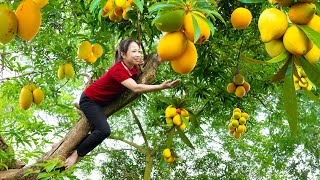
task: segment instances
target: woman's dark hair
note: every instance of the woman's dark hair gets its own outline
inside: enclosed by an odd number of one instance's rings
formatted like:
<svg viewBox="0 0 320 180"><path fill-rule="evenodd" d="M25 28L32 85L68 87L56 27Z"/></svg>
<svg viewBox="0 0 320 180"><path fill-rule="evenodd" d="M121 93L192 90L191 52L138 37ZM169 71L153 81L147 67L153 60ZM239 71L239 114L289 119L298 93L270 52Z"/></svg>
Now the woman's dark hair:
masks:
<svg viewBox="0 0 320 180"><path fill-rule="evenodd" d="M119 46L115 54L114 60L114 64L115 64L120 61L122 60L121 52L126 54L128 50L129 46L132 42L133 42L137 43L133 40L127 39L123 40L119 43Z"/></svg>

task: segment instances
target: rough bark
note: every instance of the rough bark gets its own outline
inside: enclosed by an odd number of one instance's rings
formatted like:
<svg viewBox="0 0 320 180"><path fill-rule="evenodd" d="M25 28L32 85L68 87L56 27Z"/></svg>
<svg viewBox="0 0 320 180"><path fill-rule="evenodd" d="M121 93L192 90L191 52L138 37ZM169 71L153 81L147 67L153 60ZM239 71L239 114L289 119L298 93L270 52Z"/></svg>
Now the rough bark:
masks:
<svg viewBox="0 0 320 180"><path fill-rule="evenodd" d="M89 133L91 129L90 125L87 121L86 117L81 113L81 117L73 127L59 143L55 146L48 152L43 155L37 162L43 162L47 160L58 158L64 160L73 152L76 147L85 136ZM151 84L155 78L156 71L161 62L155 53L147 58L146 62L144 66L141 74L137 82L145 84ZM127 90L119 99L118 99L109 105L105 108L105 113L106 117L108 117L128 104L138 97L140 95ZM27 170L31 168L36 169L39 168L32 165L19 169L11 169L8 171L0 171L0 180L17 180L36 179L37 174L24 177L23 176Z"/></svg>

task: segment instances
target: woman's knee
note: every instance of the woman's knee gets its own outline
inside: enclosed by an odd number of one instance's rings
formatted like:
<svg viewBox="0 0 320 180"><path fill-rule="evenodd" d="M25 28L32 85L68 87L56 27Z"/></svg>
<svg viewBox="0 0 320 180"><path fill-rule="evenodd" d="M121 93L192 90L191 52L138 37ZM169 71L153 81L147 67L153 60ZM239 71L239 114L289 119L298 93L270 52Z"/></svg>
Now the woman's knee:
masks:
<svg viewBox="0 0 320 180"><path fill-rule="evenodd" d="M111 131L110 127L105 127L107 128L99 129L99 133L101 136L102 137L105 139L106 138L110 136L111 132Z"/></svg>

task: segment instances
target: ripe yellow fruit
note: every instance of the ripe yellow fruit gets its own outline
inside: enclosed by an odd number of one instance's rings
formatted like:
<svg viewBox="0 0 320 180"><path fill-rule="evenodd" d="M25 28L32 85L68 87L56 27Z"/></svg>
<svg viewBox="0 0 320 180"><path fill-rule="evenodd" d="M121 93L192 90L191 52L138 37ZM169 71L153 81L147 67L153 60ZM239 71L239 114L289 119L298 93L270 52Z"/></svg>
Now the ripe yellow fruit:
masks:
<svg viewBox="0 0 320 180"><path fill-rule="evenodd" d="M282 39L275 39L277 40L273 40L269 41L271 42L265 43L265 48L270 57L274 58L275 57L281 54L286 51L285 47L284 47Z"/></svg>
<svg viewBox="0 0 320 180"><path fill-rule="evenodd" d="M9 42L15 37L17 33L17 29L18 23L15 13L10 9L3 4L0 4L0 43L5 44Z"/></svg>
<svg viewBox="0 0 320 180"><path fill-rule="evenodd" d="M210 35L210 28L208 25L202 18L198 17L199 16L203 16L201 17L206 18L202 13L198 12L190 12L185 15L183 24L184 32L188 39L192 42L194 42L194 33L195 35L193 21L192 15L196 20L198 24L200 31L200 35L199 39L194 43L197 44L202 44L207 40L209 39Z"/></svg>
<svg viewBox="0 0 320 180"><path fill-rule="evenodd" d="M236 29L244 29L249 26L252 20L252 16L251 12L247 9L242 7L239 7L232 12L231 16L231 20L232 26Z"/></svg>
<svg viewBox="0 0 320 180"><path fill-rule="evenodd" d="M258 26L261 36L261 40L265 43L269 42L272 40L281 38L286 31L288 27L288 23L287 19L286 14L278 9L274 8L270 8L265 10L260 14L258 22Z"/></svg>
<svg viewBox="0 0 320 180"><path fill-rule="evenodd" d="M25 86L27 88L32 92L38 87L34 84L32 83L29 84Z"/></svg>
<svg viewBox="0 0 320 180"><path fill-rule="evenodd" d="M134 0L128 0L128 1L132 7L133 6L136 4L132 1Z"/></svg>
<svg viewBox="0 0 320 180"><path fill-rule="evenodd" d="M124 9L122 15L122 17L124 20L128 20L127 14L128 10Z"/></svg>
<svg viewBox="0 0 320 180"><path fill-rule="evenodd" d="M309 92L310 91L314 85L313 84L309 79L310 78L306 78L308 85L306 88Z"/></svg>
<svg viewBox="0 0 320 180"><path fill-rule="evenodd" d="M173 121L173 122L176 126L180 126L181 125L183 121L181 119L180 114L178 114L174 116Z"/></svg>
<svg viewBox="0 0 320 180"><path fill-rule="evenodd" d="M234 131L235 129L235 127L233 127L232 123L233 122L229 123L228 128L230 131Z"/></svg>
<svg viewBox="0 0 320 180"><path fill-rule="evenodd" d="M75 74L73 66L70 64L68 63L64 65L64 73L66 78L68 79L73 78Z"/></svg>
<svg viewBox="0 0 320 180"><path fill-rule="evenodd" d="M233 134L233 136L237 139L239 139L241 137L241 133L237 133L236 130Z"/></svg>
<svg viewBox="0 0 320 180"><path fill-rule="evenodd" d="M96 62L97 58L98 57L96 57L92 54L86 59L85 60L85 61L91 64L95 62Z"/></svg>
<svg viewBox="0 0 320 180"><path fill-rule="evenodd" d="M248 93L250 90L250 84L247 82L245 80L242 86L245 88L246 93Z"/></svg>
<svg viewBox="0 0 320 180"><path fill-rule="evenodd" d="M309 22L313 17L314 14L316 10L316 6L312 3L297 3L293 5L292 5L289 10L288 13L289 19L290 19L292 23L296 24L300 24L304 25L309 23Z"/></svg>
<svg viewBox="0 0 320 180"><path fill-rule="evenodd" d="M170 61L176 59L181 56L185 51L186 53L186 48L188 44L188 40L184 34L183 32L179 31L175 32L171 32L167 33L160 39L157 49L158 54L162 61Z"/></svg>
<svg viewBox="0 0 320 180"><path fill-rule="evenodd" d="M308 85L308 83L304 83L301 81L298 82L298 83L301 88L306 88Z"/></svg>
<svg viewBox="0 0 320 180"><path fill-rule="evenodd" d="M37 105L39 105L44 99L44 94L42 90L38 88L36 88L33 92L33 102Z"/></svg>
<svg viewBox="0 0 320 180"><path fill-rule="evenodd" d="M127 0L115 0L115 2L116 6L122 7L121 8L125 6L127 2Z"/></svg>
<svg viewBox="0 0 320 180"><path fill-rule="evenodd" d="M227 87L228 94L229 93L234 93L236 89L236 85L233 83L229 83Z"/></svg>
<svg viewBox="0 0 320 180"><path fill-rule="evenodd" d="M32 1L34 0L24 0L18 7L16 11L16 15L18 22L18 34L21 38L22 39L27 41L33 39L38 32L40 27L41 21L41 17L40 8Z"/></svg>
<svg viewBox="0 0 320 180"><path fill-rule="evenodd" d="M90 42L88 41L83 41L80 45L78 49L78 58L81 59L87 59L92 53L92 46Z"/></svg>
<svg viewBox="0 0 320 180"><path fill-rule="evenodd" d="M21 90L19 97L19 103L21 108L25 110L29 109L31 107L33 100L33 95L31 91L26 87L23 87Z"/></svg>
<svg viewBox="0 0 320 180"><path fill-rule="evenodd" d="M163 150L163 155L166 159L167 158L171 157L172 153L171 155L171 150L168 148L167 148Z"/></svg>
<svg viewBox="0 0 320 180"><path fill-rule="evenodd" d="M239 85L238 86L243 84L244 82L244 77L240 74L236 74L233 78L233 83L234 81L235 85Z"/></svg>
<svg viewBox="0 0 320 180"><path fill-rule="evenodd" d="M231 124L232 124L233 127L236 128L239 126L239 121L235 119L233 119Z"/></svg>
<svg viewBox="0 0 320 180"><path fill-rule="evenodd" d="M186 125L187 124L183 123L178 127L183 131L185 128L186 130Z"/></svg>
<svg viewBox="0 0 320 180"><path fill-rule="evenodd" d="M159 17L159 18L155 20L155 23L154 23L158 30L162 31L163 32L172 32L177 31L182 27L185 14L183 10L172 10L174 11L167 12Z"/></svg>
<svg viewBox="0 0 320 180"><path fill-rule="evenodd" d="M236 120L240 118L241 116L241 112L234 112L233 117L233 119L237 119Z"/></svg>
<svg viewBox="0 0 320 180"><path fill-rule="evenodd" d="M240 108L235 108L233 112L235 113L236 112L242 113L241 112Z"/></svg>
<svg viewBox="0 0 320 180"><path fill-rule="evenodd" d="M320 49L315 45L313 45L312 49L303 56L312 64L316 64L320 58Z"/></svg>
<svg viewBox="0 0 320 180"><path fill-rule="evenodd" d="M37 5L40 9L44 7L48 2L48 0L33 0Z"/></svg>
<svg viewBox="0 0 320 180"><path fill-rule="evenodd" d="M97 43L94 43L92 46L92 52L93 56L95 56L97 58L101 57L103 53L103 49L101 45Z"/></svg>
<svg viewBox="0 0 320 180"><path fill-rule="evenodd" d="M318 15L314 14L313 18L311 19L307 25L307 26L320 33L320 17Z"/></svg>
<svg viewBox="0 0 320 180"><path fill-rule="evenodd" d="M172 156L168 157L170 158L164 158L167 163L172 163L173 162L175 158Z"/></svg>
<svg viewBox="0 0 320 180"><path fill-rule="evenodd" d="M245 125L239 125L237 129L236 128L236 132L240 134L244 132L245 130Z"/></svg>
<svg viewBox="0 0 320 180"><path fill-rule="evenodd" d="M181 111L181 115L185 117L188 117L189 115L189 113L186 109L182 108Z"/></svg>
<svg viewBox="0 0 320 180"><path fill-rule="evenodd" d="M276 0L276 1L279 5L283 7L287 7L293 4L295 2L292 0Z"/></svg>
<svg viewBox="0 0 320 180"><path fill-rule="evenodd" d="M242 86L238 86L236 89L235 94L237 97L242 98L246 93L246 91L244 87Z"/></svg>
<svg viewBox="0 0 320 180"><path fill-rule="evenodd" d="M108 0L103 9L103 11L106 11L104 12L109 13L110 9L111 10L114 3L114 0Z"/></svg>
<svg viewBox="0 0 320 180"><path fill-rule="evenodd" d="M283 42L286 49L291 53L298 56L303 55L304 55L312 48L312 44L311 42L306 35L300 28L295 25L289 27L285 33L283 37Z"/></svg>
<svg viewBox="0 0 320 180"><path fill-rule="evenodd" d="M242 114L241 112L241 117L244 117L247 121L249 116L247 113L243 112Z"/></svg>
<svg viewBox="0 0 320 180"><path fill-rule="evenodd" d="M172 118L177 115L176 108L171 105L170 105L166 108L165 113L165 117L169 117Z"/></svg>
<svg viewBox="0 0 320 180"><path fill-rule="evenodd" d="M246 118L244 117L240 117L239 120L239 124L242 125L246 123Z"/></svg>
<svg viewBox="0 0 320 180"><path fill-rule="evenodd" d="M116 6L116 8L114 10L114 14L117 16L121 16L122 17L123 10L122 7L118 6ZM121 19L122 19L122 18L121 17Z"/></svg>
<svg viewBox="0 0 320 180"><path fill-rule="evenodd" d="M166 117L166 123L168 124L172 124L173 123L173 119L169 117Z"/></svg>
<svg viewBox="0 0 320 180"><path fill-rule="evenodd" d="M64 65L60 65L58 71L58 78L61 80L65 78L64 69Z"/></svg>
<svg viewBox="0 0 320 180"><path fill-rule="evenodd" d="M186 74L192 71L196 65L198 56L196 47L195 46L191 41L187 40L187 46L181 56L172 60L171 62L171 66L174 71L181 74Z"/></svg>

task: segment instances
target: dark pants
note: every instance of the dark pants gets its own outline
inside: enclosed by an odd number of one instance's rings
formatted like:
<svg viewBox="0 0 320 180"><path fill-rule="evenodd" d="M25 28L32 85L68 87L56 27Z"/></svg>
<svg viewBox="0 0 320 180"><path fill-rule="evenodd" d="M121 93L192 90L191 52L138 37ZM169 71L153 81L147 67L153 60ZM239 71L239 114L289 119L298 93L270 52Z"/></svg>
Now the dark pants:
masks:
<svg viewBox="0 0 320 180"><path fill-rule="evenodd" d="M104 139L108 137L111 133L110 127L104 114L104 112L103 107L86 97L84 93L82 93L80 100L80 108L83 112L91 125L92 125L93 128L90 134L84 139L82 141L78 146L77 148L77 152L79 156L83 157L101 143Z"/></svg>

